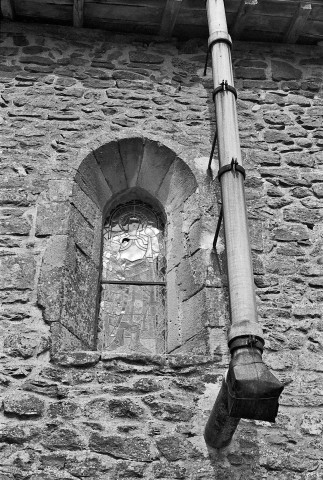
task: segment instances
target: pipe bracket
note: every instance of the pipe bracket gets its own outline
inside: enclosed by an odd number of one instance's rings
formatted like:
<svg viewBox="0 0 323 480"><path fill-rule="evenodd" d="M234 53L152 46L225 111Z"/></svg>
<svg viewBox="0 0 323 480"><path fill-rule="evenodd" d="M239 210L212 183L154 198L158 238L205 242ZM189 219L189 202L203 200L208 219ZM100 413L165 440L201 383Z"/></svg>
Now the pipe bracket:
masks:
<svg viewBox="0 0 323 480"><path fill-rule="evenodd" d="M213 90L213 94L212 96L213 98L213 102L215 102L215 98L218 93L224 91L229 91L234 94L236 101L237 99L237 90L231 85L229 85L227 80L223 80L220 85Z"/></svg>
<svg viewBox="0 0 323 480"><path fill-rule="evenodd" d="M219 169L218 174L217 176L219 181L220 181L222 175L228 171L238 172L242 174L245 181L246 175L245 169L242 166L238 164L238 162L236 158L232 158L231 163L223 166Z"/></svg>
<svg viewBox="0 0 323 480"><path fill-rule="evenodd" d="M263 339L254 335L247 335L249 336L234 337L229 343L229 347L231 354L235 349L240 348L255 348L261 351L261 353L263 352L264 344L265 343Z"/></svg>

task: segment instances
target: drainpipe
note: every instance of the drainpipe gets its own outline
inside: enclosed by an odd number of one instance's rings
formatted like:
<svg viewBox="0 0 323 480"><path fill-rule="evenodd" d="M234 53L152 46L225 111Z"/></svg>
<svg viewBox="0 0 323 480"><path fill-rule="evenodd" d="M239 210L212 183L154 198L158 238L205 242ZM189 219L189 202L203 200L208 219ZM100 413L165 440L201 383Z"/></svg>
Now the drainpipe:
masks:
<svg viewBox="0 0 323 480"><path fill-rule="evenodd" d="M207 13L209 29L209 50L212 56L212 68L214 87L213 96L215 104L219 161L220 166L218 175L221 185L222 202L229 291L231 325L228 335L228 345L232 356L229 368L205 429L205 440L212 448L221 448L229 444L241 417L274 422L278 409L278 399L283 387L262 361L262 354L264 342L262 329L258 323L250 243L244 187L245 172L242 166L236 106L237 93L234 86L231 57L231 38L228 34L223 0L207 0Z"/></svg>

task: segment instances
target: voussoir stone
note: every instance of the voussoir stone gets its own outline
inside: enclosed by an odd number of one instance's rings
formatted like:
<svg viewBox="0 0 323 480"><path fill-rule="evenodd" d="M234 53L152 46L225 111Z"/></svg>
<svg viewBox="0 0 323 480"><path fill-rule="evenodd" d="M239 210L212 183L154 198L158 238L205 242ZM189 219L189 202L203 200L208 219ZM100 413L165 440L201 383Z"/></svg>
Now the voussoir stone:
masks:
<svg viewBox="0 0 323 480"><path fill-rule="evenodd" d="M44 401L34 395L19 393L9 395L4 398L3 403L4 412L7 414L11 414L24 417L30 417L41 416L43 413L45 404Z"/></svg>

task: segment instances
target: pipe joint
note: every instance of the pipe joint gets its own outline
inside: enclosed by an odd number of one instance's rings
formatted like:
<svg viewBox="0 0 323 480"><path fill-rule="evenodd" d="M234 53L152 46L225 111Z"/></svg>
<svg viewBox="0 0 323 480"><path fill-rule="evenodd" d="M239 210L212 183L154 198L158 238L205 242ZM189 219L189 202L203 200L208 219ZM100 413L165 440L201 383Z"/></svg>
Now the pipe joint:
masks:
<svg viewBox="0 0 323 480"><path fill-rule="evenodd" d="M210 50L214 44L223 42L224 43L228 44L230 47L231 49L232 45L232 41L231 37L227 32L223 31L217 31L213 33L212 33L209 38L208 41L208 49Z"/></svg>
<svg viewBox="0 0 323 480"><path fill-rule="evenodd" d="M263 336L263 332L261 327L256 321L242 320L244 321L237 322L232 324L229 330L228 337L228 344L230 345L236 338L247 337L255 337L259 339L264 344Z"/></svg>

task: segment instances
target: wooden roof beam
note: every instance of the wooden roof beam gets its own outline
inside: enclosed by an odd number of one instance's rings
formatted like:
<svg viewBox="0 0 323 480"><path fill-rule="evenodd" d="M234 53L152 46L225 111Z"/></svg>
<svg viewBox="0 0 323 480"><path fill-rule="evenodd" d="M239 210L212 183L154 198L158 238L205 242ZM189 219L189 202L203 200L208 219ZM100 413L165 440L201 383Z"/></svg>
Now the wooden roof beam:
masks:
<svg viewBox="0 0 323 480"><path fill-rule="evenodd" d="M302 32L307 21L311 13L312 7L310 0L301 0L299 4L298 8L293 17L290 24L289 28L285 34L283 39L285 43L296 43L299 37Z"/></svg>
<svg viewBox="0 0 323 480"><path fill-rule="evenodd" d="M83 27L84 19L84 0L74 0L73 9L73 26L79 28Z"/></svg>
<svg viewBox="0 0 323 480"><path fill-rule="evenodd" d="M159 32L159 35L165 37L171 37L176 23L177 17L183 0L167 0L163 15Z"/></svg>
<svg viewBox="0 0 323 480"><path fill-rule="evenodd" d="M254 7L258 4L258 0L241 0L237 14L235 18L234 23L232 27L230 32L231 36L237 39L241 36L241 34L245 27L245 22L250 11Z"/></svg>
<svg viewBox="0 0 323 480"><path fill-rule="evenodd" d="M14 1L12 0L1 0L1 11L4 18L7 18L13 21L15 20L15 10Z"/></svg>

